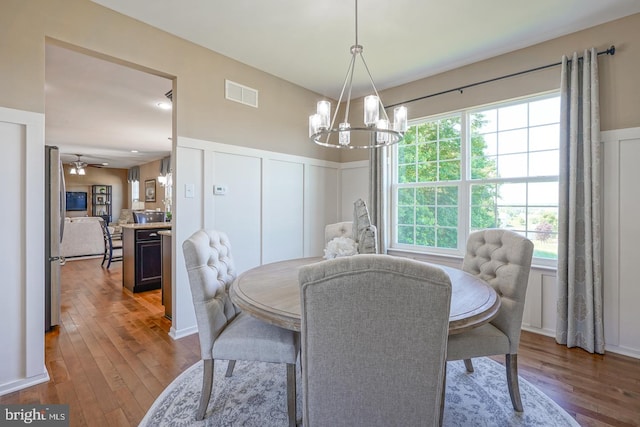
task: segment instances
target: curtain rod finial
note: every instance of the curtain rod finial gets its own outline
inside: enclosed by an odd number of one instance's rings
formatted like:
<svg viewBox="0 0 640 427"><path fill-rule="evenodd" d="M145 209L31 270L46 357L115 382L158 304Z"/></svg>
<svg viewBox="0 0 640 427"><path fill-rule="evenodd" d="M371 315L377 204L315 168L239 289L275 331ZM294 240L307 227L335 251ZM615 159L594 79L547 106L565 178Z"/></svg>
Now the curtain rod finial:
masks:
<svg viewBox="0 0 640 427"><path fill-rule="evenodd" d="M615 55L615 51L616 51L615 45L611 45L609 49L607 49L607 53L610 55Z"/></svg>

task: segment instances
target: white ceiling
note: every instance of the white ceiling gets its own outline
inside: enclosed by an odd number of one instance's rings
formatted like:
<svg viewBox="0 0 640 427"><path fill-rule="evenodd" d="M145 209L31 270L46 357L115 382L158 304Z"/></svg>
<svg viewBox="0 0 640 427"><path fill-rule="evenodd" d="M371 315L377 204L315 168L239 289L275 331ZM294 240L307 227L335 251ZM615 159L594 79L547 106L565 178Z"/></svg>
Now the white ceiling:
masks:
<svg viewBox="0 0 640 427"><path fill-rule="evenodd" d="M81 160L90 164L108 163L108 167L127 168L169 156L171 149L172 122L171 111L158 108L157 102L171 103L165 95L172 87L172 80L146 73L51 44L47 44L45 55L45 133L46 145L59 146L64 164L78 159L75 154L82 155ZM138 149L138 154L130 151Z"/></svg>
<svg viewBox="0 0 640 427"><path fill-rule="evenodd" d="M358 4L358 42L364 46L364 56L377 86L380 90L432 75L538 43L619 18L640 12L640 0L538 0L534 1L494 0L477 1L465 0L430 1L394 0L367 0ZM341 0L279 0L265 1L245 0L223 1L199 0L91 0L99 4L321 94L337 99L350 59L349 47L355 42L355 22L354 3ZM58 145L71 144L82 154L90 152L94 147L110 159L109 149L123 156L123 149L137 146L157 152L168 151L170 128L155 128L156 124L136 102L151 103L172 87L169 81L141 84L147 78L162 79L118 66L103 73L104 67L85 62L88 57L47 46L47 139L55 137ZM88 119L79 121L79 114L90 114L88 106L101 115L116 109L115 119L91 124ZM68 75L67 84L78 88L77 98L55 95L54 90L67 90L61 83ZM358 81L355 88L363 88L365 81ZM92 72L83 72L84 67L95 67ZM140 86L145 88L136 100ZM58 116L50 116L50 107Z"/></svg>

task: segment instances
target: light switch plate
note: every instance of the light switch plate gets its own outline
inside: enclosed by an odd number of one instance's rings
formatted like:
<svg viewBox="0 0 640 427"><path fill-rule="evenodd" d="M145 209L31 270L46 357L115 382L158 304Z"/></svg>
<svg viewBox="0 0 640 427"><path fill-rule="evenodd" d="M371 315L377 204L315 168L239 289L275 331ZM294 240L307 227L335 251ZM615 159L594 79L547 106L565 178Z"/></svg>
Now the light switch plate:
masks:
<svg viewBox="0 0 640 427"><path fill-rule="evenodd" d="M195 196L195 185L193 184L185 184L185 198L194 198Z"/></svg>

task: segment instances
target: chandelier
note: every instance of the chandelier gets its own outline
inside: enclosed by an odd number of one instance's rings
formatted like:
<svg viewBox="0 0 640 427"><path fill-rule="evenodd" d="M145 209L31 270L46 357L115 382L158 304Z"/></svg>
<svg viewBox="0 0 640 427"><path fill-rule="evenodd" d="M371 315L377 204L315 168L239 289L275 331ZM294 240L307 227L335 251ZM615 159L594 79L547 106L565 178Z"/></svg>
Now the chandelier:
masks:
<svg viewBox="0 0 640 427"><path fill-rule="evenodd" d="M70 163L72 167L69 171L70 174L75 175L85 175L86 173L85 169L87 165L88 164L80 160L80 155L76 154L77 158L77 160Z"/></svg>
<svg viewBox="0 0 640 427"><path fill-rule="evenodd" d="M336 109L331 119L331 103L325 100L319 101L317 105L317 112L309 117L309 139L317 144L328 147L349 149L364 148L374 148L396 144L402 139L407 128L407 109L403 106L395 107L394 112L394 120L391 124L381 100L370 72L362 54L363 46L358 43L358 13L357 0L355 0L355 44L349 48L352 56L338 102L338 108L341 104L346 93L346 104L344 110L344 119L336 126L336 120L339 108ZM353 126L349 119L353 78L356 60L359 56L368 76L374 94L369 95L364 98L364 114L363 125ZM352 133L366 135L362 142L358 139L358 144L352 144Z"/></svg>

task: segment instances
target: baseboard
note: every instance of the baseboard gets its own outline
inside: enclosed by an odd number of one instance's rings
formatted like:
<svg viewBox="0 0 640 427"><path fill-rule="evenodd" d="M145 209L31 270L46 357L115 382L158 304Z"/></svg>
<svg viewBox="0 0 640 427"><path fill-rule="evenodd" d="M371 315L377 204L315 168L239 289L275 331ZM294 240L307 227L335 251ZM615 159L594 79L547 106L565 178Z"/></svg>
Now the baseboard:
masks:
<svg viewBox="0 0 640 427"><path fill-rule="evenodd" d="M1 385L0 388L0 396L24 389L30 387L34 386L38 384L48 382L50 378L46 369L45 368L43 373L30 378L24 379Z"/></svg>
<svg viewBox="0 0 640 427"><path fill-rule="evenodd" d="M632 349L618 346L608 345L605 342L605 350L608 352L614 353L638 359L640 359L640 351L636 349Z"/></svg>
<svg viewBox="0 0 640 427"><path fill-rule="evenodd" d="M550 337L555 338L555 332L554 330L542 329L529 326L525 325L523 325L521 329L529 332L536 333L536 334Z"/></svg>
<svg viewBox="0 0 640 427"><path fill-rule="evenodd" d="M169 336L173 339L176 340L193 334L198 332L197 326L193 326L185 329L177 330L172 325L169 332Z"/></svg>
<svg viewBox="0 0 640 427"><path fill-rule="evenodd" d="M634 349L612 345L606 344L605 342L605 351L633 358L640 359L640 350ZM555 339L555 331L552 331L529 327L523 325L522 330L541 335L550 337Z"/></svg>

